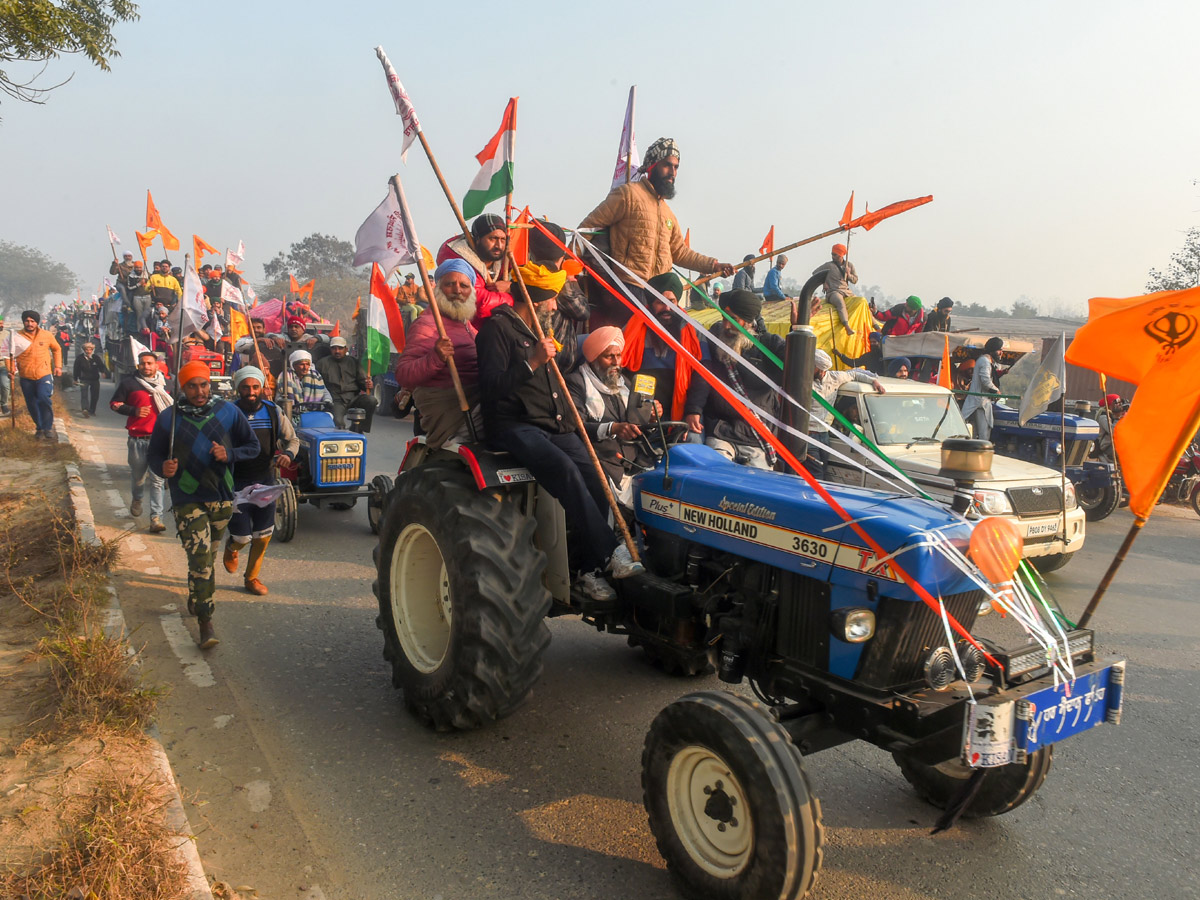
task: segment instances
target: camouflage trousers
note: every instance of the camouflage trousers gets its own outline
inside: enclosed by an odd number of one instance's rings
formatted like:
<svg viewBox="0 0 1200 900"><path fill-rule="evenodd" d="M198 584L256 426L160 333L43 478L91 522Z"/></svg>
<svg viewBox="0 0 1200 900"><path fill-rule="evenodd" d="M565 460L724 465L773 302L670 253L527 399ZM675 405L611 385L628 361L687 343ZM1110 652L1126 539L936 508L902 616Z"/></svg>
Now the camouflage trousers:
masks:
<svg viewBox="0 0 1200 900"><path fill-rule="evenodd" d="M214 607L212 599L215 589L215 550L233 514L232 503L228 501L175 505L174 510L177 531L187 558L189 605L199 620L204 621L211 619Z"/></svg>

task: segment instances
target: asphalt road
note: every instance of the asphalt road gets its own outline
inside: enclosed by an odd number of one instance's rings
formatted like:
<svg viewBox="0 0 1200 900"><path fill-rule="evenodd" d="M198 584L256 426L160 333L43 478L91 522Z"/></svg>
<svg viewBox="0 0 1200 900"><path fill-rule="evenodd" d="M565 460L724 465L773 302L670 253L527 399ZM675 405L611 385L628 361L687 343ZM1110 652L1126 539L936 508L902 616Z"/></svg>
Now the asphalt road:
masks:
<svg viewBox="0 0 1200 900"><path fill-rule="evenodd" d="M209 873L233 885L255 887L261 898L666 898L676 896L652 842L641 803L640 752L647 726L662 707L688 690L718 688L717 679L675 680L649 667L620 638L592 632L575 620L554 620L543 680L526 706L494 727L470 734L434 734L409 718L390 682L371 592L373 539L363 502L347 513L302 507L295 541L271 544L263 577L271 595L252 598L218 565L216 626L223 643L203 657L194 647L195 620L181 618L185 560L174 534L129 536L116 584L148 677L165 687L158 723ZM814 791L823 801L827 843L814 898L1173 898L1200 897L1199 717L1187 711L1200 667L1200 591L1196 584L1200 519L1169 509L1151 520L1094 622L1102 650L1129 660L1125 718L1120 727L1105 726L1059 745L1045 787L1027 805L1002 818L963 823L946 835L928 836L936 813L914 797L887 753L852 743L806 760ZM114 530L130 527L123 419L102 409L98 417L70 425L83 444L85 478L99 524ZM1078 615L1132 519L1124 510L1090 529L1081 556L1050 580L1068 612ZM408 433L406 424L380 417L369 439L369 473L395 473Z"/></svg>

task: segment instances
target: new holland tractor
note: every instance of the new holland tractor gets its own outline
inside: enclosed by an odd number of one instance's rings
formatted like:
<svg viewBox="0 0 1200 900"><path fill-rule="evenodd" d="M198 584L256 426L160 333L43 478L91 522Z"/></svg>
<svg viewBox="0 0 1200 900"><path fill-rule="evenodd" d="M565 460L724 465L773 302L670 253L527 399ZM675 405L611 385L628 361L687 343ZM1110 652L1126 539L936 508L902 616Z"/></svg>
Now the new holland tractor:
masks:
<svg viewBox="0 0 1200 900"><path fill-rule="evenodd" d="M568 523L558 503L512 458L469 444L431 449L414 438L385 506L376 554L380 628L394 683L414 717L441 731L483 727L519 707L541 675L550 616L571 615L642 648L652 661L681 676L715 671L725 685L751 687L692 692L666 707L650 725L642 755L644 801L654 838L680 891L693 898L800 898L811 889L822 861L822 811L805 775L804 756L860 739L886 749L919 795L938 808L964 807L966 816L996 816L1018 807L1040 788L1050 768L1055 741L1120 718L1124 662L1097 658L1091 631L1074 628L1047 594L1042 627L1057 637L1049 646L1030 640L1013 619L992 615L988 594L967 572L933 547L935 533L965 552L973 526L943 504L830 483L834 499L886 552L881 557L799 476L738 466L703 445L659 445L660 463L634 478L633 529L647 572L615 582L616 602L592 603L572 584L567 549ZM947 461L967 492L971 473L961 465L984 442L946 442ZM932 609L897 572L899 565L941 603ZM977 647L949 628L950 616L978 639ZM1051 668L1066 666L1075 680L1057 680Z"/></svg>

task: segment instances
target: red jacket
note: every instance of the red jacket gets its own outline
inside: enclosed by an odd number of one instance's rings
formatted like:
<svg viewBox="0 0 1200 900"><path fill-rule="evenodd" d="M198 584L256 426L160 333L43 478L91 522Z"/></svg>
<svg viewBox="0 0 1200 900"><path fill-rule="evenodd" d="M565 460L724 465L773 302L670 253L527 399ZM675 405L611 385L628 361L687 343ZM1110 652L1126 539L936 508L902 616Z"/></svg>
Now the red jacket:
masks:
<svg viewBox="0 0 1200 900"><path fill-rule="evenodd" d="M448 367L437 355L434 349L438 334L432 312L425 310L410 325L405 336L405 348L396 365L395 372L396 380L401 387L410 390L419 387L448 388L453 386ZM444 316L443 321L448 337L454 345L454 361L461 380L465 387L478 383L478 366L476 346L476 329L469 323L456 321Z"/></svg>
<svg viewBox="0 0 1200 900"><path fill-rule="evenodd" d="M110 404L111 410L127 417L125 426L130 437L149 437L157 420L157 416L152 395L139 384L136 376L127 375L120 382ZM143 418L138 415L138 407L149 407L151 413Z"/></svg>
<svg viewBox="0 0 1200 900"><path fill-rule="evenodd" d="M883 312L876 314L876 318L886 323L882 333L888 336L899 336L907 334L921 332L925 322L925 313L923 309L919 311L917 317L910 319L906 314L908 310L907 304L899 304Z"/></svg>
<svg viewBox="0 0 1200 900"><path fill-rule="evenodd" d="M488 289L484 278L472 264L476 271L475 286L477 305L477 312L471 323L477 328L482 320L490 316L495 308L502 305L513 305L512 295ZM452 248L452 244L466 240L460 236L447 239L440 247L436 259L438 265L448 259L455 258L463 259L471 265L471 260L467 259L461 252Z"/></svg>

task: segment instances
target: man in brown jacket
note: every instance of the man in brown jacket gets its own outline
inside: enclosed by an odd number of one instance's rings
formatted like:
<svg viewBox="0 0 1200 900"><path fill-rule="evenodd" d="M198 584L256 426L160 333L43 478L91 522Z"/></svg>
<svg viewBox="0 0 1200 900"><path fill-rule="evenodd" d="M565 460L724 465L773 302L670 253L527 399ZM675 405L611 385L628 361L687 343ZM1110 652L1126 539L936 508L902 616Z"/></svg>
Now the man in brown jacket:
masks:
<svg viewBox="0 0 1200 900"><path fill-rule="evenodd" d="M680 162L679 148L673 138L660 138L647 150L641 170L646 177L618 187L580 223L580 228L609 228L610 255L644 280L668 271L676 265L706 274L718 272L728 278L733 272L733 266L695 252L685 244L684 232L666 201L674 197L676 176ZM605 298L592 298L598 309L592 314L592 328L607 324L625 325L630 313L620 302L604 294ZM629 282L628 287L641 299L641 289Z"/></svg>

